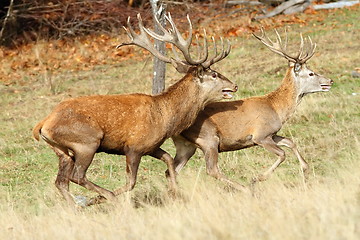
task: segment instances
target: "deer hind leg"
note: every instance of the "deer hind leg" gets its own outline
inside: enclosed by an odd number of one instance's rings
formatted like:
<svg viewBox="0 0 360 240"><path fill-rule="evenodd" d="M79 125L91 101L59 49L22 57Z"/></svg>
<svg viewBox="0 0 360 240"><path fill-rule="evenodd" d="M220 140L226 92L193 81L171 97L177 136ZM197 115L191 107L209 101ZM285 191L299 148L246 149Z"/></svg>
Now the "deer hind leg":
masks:
<svg viewBox="0 0 360 240"><path fill-rule="evenodd" d="M138 169L142 155L138 153L130 152L128 153L126 153L126 174L127 172L126 184L122 187L114 191L115 196L119 195L122 193L129 191L131 191L134 187L136 183Z"/></svg>
<svg viewBox="0 0 360 240"><path fill-rule="evenodd" d="M265 181L271 174L285 159L285 153L277 144L273 139L272 136L269 136L264 139L260 140L258 140L254 139L254 142L260 146L264 147L264 148L273 153L277 155L278 157L277 161L266 171L262 174L255 178L254 178L252 182L254 183L258 181Z"/></svg>
<svg viewBox="0 0 360 240"><path fill-rule="evenodd" d="M149 155L151 156L161 160L166 163L168 168L166 172L165 173L167 178L169 182L169 186L170 190L176 192L177 186L176 179L176 175L174 165L174 159L166 152L160 148L159 148Z"/></svg>
<svg viewBox="0 0 360 240"><path fill-rule="evenodd" d="M174 164L175 172L178 173L180 172L182 168L186 165L190 158L194 155L196 150L196 146L182 137L178 136L173 136L172 139L176 148L176 154L174 160Z"/></svg>
<svg viewBox="0 0 360 240"><path fill-rule="evenodd" d="M296 145L291 139L276 135L272 137L274 138L273 139L277 144L279 146L285 146L289 148L293 151L299 162L302 170L303 176L304 174L304 179L307 180L309 172L309 168L308 164L303 158L299 152Z"/></svg>
<svg viewBox="0 0 360 240"><path fill-rule="evenodd" d="M74 206L75 203L69 191L69 183L72 171L73 171L74 165L74 160L69 156L68 152L61 149L57 147L53 147L53 149L58 157L59 157L59 167L58 174L56 179L55 184L57 188L65 199L69 204Z"/></svg>
<svg viewBox="0 0 360 240"><path fill-rule="evenodd" d="M116 200L114 193L104 188L99 186L88 180L86 176L86 172L92 161L98 145L91 147L91 145L83 146L83 145L76 148L78 149L74 149L74 154L75 162L74 167L72 172L71 181L91 191L96 192L101 195L91 199L85 204L88 205L98 204L107 200Z"/></svg>

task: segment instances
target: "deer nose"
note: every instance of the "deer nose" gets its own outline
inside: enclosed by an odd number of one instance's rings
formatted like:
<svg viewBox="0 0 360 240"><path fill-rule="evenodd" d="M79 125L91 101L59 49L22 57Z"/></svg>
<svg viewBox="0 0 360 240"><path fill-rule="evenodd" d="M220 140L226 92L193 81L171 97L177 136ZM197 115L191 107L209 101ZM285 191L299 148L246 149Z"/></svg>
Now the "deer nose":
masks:
<svg viewBox="0 0 360 240"><path fill-rule="evenodd" d="M238 89L238 86L236 85L234 85L234 91L235 93Z"/></svg>
<svg viewBox="0 0 360 240"><path fill-rule="evenodd" d="M330 82L331 85L335 82L331 79Z"/></svg>

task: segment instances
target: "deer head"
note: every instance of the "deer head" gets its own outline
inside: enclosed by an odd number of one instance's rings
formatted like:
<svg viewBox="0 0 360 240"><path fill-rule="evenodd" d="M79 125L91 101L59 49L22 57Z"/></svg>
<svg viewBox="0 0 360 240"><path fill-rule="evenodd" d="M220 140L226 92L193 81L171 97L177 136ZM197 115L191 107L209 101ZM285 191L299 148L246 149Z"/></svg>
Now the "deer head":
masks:
<svg viewBox="0 0 360 240"><path fill-rule="evenodd" d="M211 69L209 67L229 55L231 49L231 45L228 40L226 50L222 37L221 40L221 52L218 52L216 43L213 37L214 47L214 56L210 57L209 58L208 45L206 37L206 32L204 29L204 41L202 51L199 42L198 37L196 36L199 58L194 60L190 53L190 49L192 42L192 25L189 16L186 17L189 23L189 35L187 39L184 39L172 20L170 13L165 17L171 27L170 31L164 28L156 18L155 21L159 28L164 33L161 35L157 34L149 29L144 27L140 14L137 15L140 33L138 35L134 30L130 23L130 16L127 21L127 28L124 27L131 42L119 44L117 48L127 45L137 45L147 50L154 56L167 63L171 63L178 72L192 75L195 82L200 85L204 95L209 96L209 102L219 100L222 98L232 98L231 92L235 92L237 90L237 86L232 83L225 77L219 73ZM171 44L173 55L173 57L168 57L162 54L154 47L152 42L149 40L148 35L158 40ZM184 58L184 60L180 58L177 51L180 51Z"/></svg>
<svg viewBox="0 0 360 240"><path fill-rule="evenodd" d="M314 72L306 66L306 62L315 54L316 44L313 43L310 37L306 38L306 41L300 34L301 41L299 51L296 55L290 55L287 51L287 34L285 28L285 33L286 37L284 43L282 40L278 32L275 29L276 37L276 42L272 41L264 32L263 28L261 28L262 35L258 36L254 34L253 35L272 51L282 56L288 60L292 78L295 83L299 95L304 95L308 93L318 92L325 91L329 91L334 81Z"/></svg>

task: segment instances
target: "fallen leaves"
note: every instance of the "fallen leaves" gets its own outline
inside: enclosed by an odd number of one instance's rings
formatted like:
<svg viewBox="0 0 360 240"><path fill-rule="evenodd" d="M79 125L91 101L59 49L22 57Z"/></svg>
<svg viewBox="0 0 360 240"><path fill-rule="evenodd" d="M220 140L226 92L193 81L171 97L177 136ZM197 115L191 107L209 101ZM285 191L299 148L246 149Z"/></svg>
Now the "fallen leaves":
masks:
<svg viewBox="0 0 360 240"><path fill-rule="evenodd" d="M62 40L40 41L34 43L23 45L13 49L9 49L0 47L0 82L6 85L10 85L16 83L37 81L41 75L49 72L54 75L61 72L68 71L85 71L93 68L94 66L108 64L115 64L130 58L141 60L149 56L148 52L132 46L125 46L118 49L115 48L118 44L127 40L125 33L123 31L116 37L104 34L94 35L68 40ZM307 9L304 14L288 15L280 15L272 18L254 22L252 20L253 13L244 14L240 12L230 15L225 12L220 13L215 9L205 8L198 5L200 7L193 11L191 15L193 24L202 27L195 28L193 32L203 36L202 28L207 30L208 35L213 35L225 37L250 36L250 33L258 31L261 25L266 29L271 29L281 27L292 24L306 25L310 22L321 25L326 16L330 12L332 13L338 10L320 11L316 11L311 8ZM173 17L181 28L181 32L185 32L183 37L187 37L187 29L188 25L185 18L176 13ZM358 10L359 6L349 8L354 11ZM338 11L337 14L345 14L345 11ZM335 27L335 25L323 27L330 28ZM137 51L142 51L141 54L135 53ZM168 43L166 48L171 48Z"/></svg>
<svg viewBox="0 0 360 240"><path fill-rule="evenodd" d="M129 59L133 56L134 48L128 47L124 47L116 50L115 46L119 43L117 38L103 35L97 36L90 36L80 39L72 40L67 42L63 40L55 40L47 42L43 41L22 46L16 49L12 49L0 48L0 82L9 85L13 83L17 83L23 81L35 81L38 76L43 74L45 71L49 71L53 74L63 71L79 71L88 70L97 65L112 64Z"/></svg>

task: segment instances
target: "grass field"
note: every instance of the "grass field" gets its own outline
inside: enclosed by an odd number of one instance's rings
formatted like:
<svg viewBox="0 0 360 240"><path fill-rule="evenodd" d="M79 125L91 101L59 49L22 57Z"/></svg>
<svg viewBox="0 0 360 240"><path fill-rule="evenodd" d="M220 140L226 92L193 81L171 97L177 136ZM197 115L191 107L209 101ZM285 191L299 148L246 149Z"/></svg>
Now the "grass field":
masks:
<svg viewBox="0 0 360 240"><path fill-rule="evenodd" d="M229 190L226 186L206 175L203 155L199 150L178 177L178 183L184 198L173 200L168 197L164 173L166 165L150 157L144 157L140 166L137 185L133 191L119 197L118 202L89 207L76 212L66 206L54 185L57 169L57 157L44 142L35 142L31 136L31 128L50 112L52 108L62 100L71 97L93 94L112 94L138 92L151 93L151 61L131 59L112 65L100 65L86 71L61 71L54 74L46 71L42 74L31 76L20 73L16 83L8 86L0 85L1 116L0 151L0 239L206 239L360 239L360 79L351 77L351 72L360 65L360 36L359 7L327 12L321 21L311 21L301 25L291 25L289 29L291 40L298 41L298 31L308 35L318 44L317 52L308 64L312 69L334 80L335 84L329 93L319 93L306 96L289 122L285 125L280 134L294 138L302 154L311 166L311 174L308 185L304 185L296 158L286 149L287 159L275 172L268 181L256 185L253 196ZM239 85L239 90L235 95L236 99L266 93L275 89L279 84L286 70L287 62L269 51L250 35L230 39L234 47L230 56L214 67ZM221 154L219 161L224 173L233 179L247 185L253 177L262 172L274 162L276 157L260 148L251 148L245 150ZM97 154L88 172L88 178L96 183L109 189L114 189L123 185L125 181L125 161L123 156ZM46 61L46 48L46 43L40 43L33 48L33 53ZM80 187L71 184L71 191L76 195L95 196ZM169 67L167 85L182 77ZM163 147L174 156L174 148L171 141L167 141Z"/></svg>

